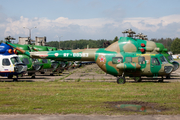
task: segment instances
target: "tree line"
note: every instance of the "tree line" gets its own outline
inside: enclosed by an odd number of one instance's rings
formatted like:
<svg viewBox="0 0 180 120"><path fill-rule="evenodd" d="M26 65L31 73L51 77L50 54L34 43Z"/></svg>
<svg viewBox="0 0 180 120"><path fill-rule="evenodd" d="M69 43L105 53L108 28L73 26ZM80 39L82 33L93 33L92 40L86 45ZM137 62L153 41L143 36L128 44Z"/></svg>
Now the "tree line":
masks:
<svg viewBox="0 0 180 120"><path fill-rule="evenodd" d="M57 41L53 41L47 42L47 45L58 48L65 49L82 49L87 48L87 44L89 47L90 48L103 48L106 46L103 46L103 42L104 43L108 41L111 43L112 43L112 40L108 40L103 39L99 40L94 40L88 39L90 40L81 39L79 40L74 40L60 41L61 42Z"/></svg>
<svg viewBox="0 0 180 120"><path fill-rule="evenodd" d="M160 39L151 39L151 41L153 41L157 43L162 43L163 44L166 49L167 47L167 50L173 52L173 54L180 54L180 39L178 38L173 39L169 38L164 38L166 39L162 38Z"/></svg>
<svg viewBox="0 0 180 120"><path fill-rule="evenodd" d="M87 44L89 47L90 48L104 48L108 46L108 45L113 43L114 42L118 41L119 38L117 36L112 40L101 39L99 40L94 40L90 39L88 40L85 39L75 40L59 41L61 42L57 41L53 41L47 42L47 45L58 48L65 49L82 49L87 48ZM171 38L166 38L156 39L154 38L149 40L152 41L159 43L162 43L168 51L171 51L175 54L180 54L180 39L178 38L173 39Z"/></svg>

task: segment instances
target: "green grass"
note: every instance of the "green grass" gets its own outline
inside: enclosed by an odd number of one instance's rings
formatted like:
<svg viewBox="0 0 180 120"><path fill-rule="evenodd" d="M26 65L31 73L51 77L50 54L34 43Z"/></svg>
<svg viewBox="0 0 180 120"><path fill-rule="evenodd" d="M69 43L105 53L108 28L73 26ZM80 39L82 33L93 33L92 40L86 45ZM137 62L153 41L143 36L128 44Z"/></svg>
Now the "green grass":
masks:
<svg viewBox="0 0 180 120"><path fill-rule="evenodd" d="M180 114L180 83L176 82L177 83L155 83L151 82L133 83L128 83L121 85L115 83L101 82L82 82L78 80L80 82L0 82L0 114L13 114L17 113L24 114L104 114L108 115L129 114L152 114L150 113L137 112L129 111L121 111L113 106L108 105L107 102L128 101L140 101L145 102L156 103L160 106L166 108L166 111L160 112L156 114Z"/></svg>

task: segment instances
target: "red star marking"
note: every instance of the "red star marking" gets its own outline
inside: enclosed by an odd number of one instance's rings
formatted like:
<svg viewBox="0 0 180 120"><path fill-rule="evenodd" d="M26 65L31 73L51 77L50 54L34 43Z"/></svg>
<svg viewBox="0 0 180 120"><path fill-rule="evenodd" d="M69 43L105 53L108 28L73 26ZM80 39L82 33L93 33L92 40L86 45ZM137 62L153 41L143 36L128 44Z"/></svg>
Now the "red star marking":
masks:
<svg viewBox="0 0 180 120"><path fill-rule="evenodd" d="M99 57L100 61L100 62L104 62L105 59L102 55L100 59Z"/></svg>

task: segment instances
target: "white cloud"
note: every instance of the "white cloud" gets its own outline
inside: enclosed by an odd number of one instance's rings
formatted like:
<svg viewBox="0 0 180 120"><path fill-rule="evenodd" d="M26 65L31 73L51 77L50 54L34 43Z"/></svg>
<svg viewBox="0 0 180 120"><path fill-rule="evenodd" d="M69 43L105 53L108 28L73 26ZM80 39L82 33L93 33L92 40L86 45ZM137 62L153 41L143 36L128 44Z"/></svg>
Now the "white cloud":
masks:
<svg viewBox="0 0 180 120"><path fill-rule="evenodd" d="M123 20L122 24L129 23L134 27L138 29L144 31L142 30L147 30L147 31L149 30L153 32L154 32L161 28L162 27L164 27L172 23L176 23L180 24L180 15L169 15L171 16L166 16L158 18L149 18L151 17L144 18L140 17L136 18L128 18Z"/></svg>
<svg viewBox="0 0 180 120"><path fill-rule="evenodd" d="M114 39L115 36L122 36L121 32L125 30L126 29L131 28L137 32L143 32L144 34L148 33L148 36L155 37L153 38L164 37L180 37L180 33L179 35L180 29L179 30L180 22L180 15L169 15L171 16L166 16L158 18L145 17L129 18L125 18L121 21L119 21L112 19L104 18L82 19L68 19L70 18L60 17L56 19L52 20L51 20L47 18L38 18L36 17L32 19L26 18L22 16L21 16L19 20L15 20L11 18L7 18L5 22L0 22L0 32L5 34L3 36L1 33L0 37L3 38L9 35L16 37L23 36L27 36L29 33L29 31L24 29L22 28L25 27L31 28L36 26L37 28L38 29L34 30L33 35L38 36L46 36L51 40L53 40L55 35L63 35L64 40L65 39L102 39L100 38L109 39Z"/></svg>

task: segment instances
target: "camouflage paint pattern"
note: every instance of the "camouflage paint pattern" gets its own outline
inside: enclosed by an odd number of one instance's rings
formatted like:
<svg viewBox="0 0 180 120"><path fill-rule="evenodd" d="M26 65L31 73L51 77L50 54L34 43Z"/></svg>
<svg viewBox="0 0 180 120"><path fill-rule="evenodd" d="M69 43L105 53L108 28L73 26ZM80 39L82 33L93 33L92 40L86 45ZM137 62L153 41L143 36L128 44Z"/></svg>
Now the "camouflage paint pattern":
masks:
<svg viewBox="0 0 180 120"><path fill-rule="evenodd" d="M108 47L107 48L93 49L68 50L56 51L31 52L30 51L29 56L33 58L48 59L60 60L67 61L95 61L100 68L107 73L116 76L120 76L124 75L129 76L163 76L171 73L173 68L173 65L163 61L161 60L164 60L164 56L161 54L159 54L160 48L158 48L155 42L138 39L134 39L130 37L121 37L118 41L112 44ZM8 43L6 43L10 45L12 44Z"/></svg>

